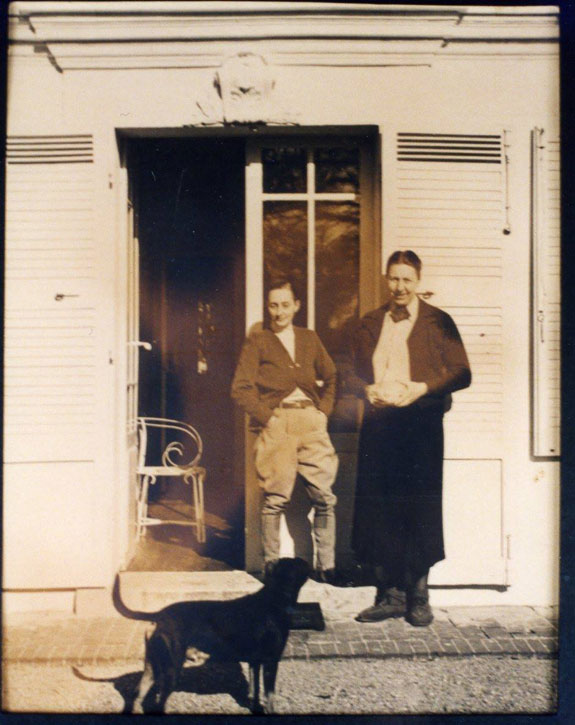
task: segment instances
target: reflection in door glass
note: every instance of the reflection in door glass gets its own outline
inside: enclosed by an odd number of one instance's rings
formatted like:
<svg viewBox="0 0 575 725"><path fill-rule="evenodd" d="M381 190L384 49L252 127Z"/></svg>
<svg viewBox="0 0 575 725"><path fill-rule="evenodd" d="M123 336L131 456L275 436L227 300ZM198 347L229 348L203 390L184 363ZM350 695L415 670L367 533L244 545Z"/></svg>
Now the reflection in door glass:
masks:
<svg viewBox="0 0 575 725"><path fill-rule="evenodd" d="M316 203L316 329L325 346L332 356L336 356L345 343L344 335L358 314L359 287L359 204L355 202L333 202L329 201Z"/></svg>
<svg viewBox="0 0 575 725"><path fill-rule="evenodd" d="M305 193L307 185L306 176L307 150L303 148L282 147L275 149L262 149L263 175L263 187L264 193Z"/></svg>
<svg viewBox="0 0 575 725"><path fill-rule="evenodd" d="M294 320L294 324L307 327L307 207L306 202L269 201L264 203L263 224L264 268L264 289L267 289L271 277L287 276L294 281L301 301L301 308Z"/></svg>
<svg viewBox="0 0 575 725"><path fill-rule="evenodd" d="M320 148L315 150L316 180L316 191L322 193L359 193L359 152L358 148L336 147L334 148Z"/></svg>

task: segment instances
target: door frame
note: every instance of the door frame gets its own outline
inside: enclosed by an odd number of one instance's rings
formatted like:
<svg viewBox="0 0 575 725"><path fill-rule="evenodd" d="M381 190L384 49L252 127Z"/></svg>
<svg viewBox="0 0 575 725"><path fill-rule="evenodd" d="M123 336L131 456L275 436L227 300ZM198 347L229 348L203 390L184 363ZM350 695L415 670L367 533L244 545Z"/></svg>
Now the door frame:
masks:
<svg viewBox="0 0 575 725"><path fill-rule="evenodd" d="M127 342L128 278L129 236L128 183L129 163L127 157L127 148L131 139L216 138L240 138L251 139L273 137L285 140L292 137L319 138L363 138L362 144L369 149L361 182L372 202L362 222L365 226L360 237L360 250L364 243L364 234L369 236L372 241L367 255L360 253L360 315L380 304L381 243L381 129L376 125L306 126L269 126L258 124L240 126L194 127L128 127L115 129L116 153L115 181L117 272L117 297L120 309L125 313L117 321L116 349L117 369L116 400L116 437L117 455L116 478L118 491L116 513L116 558L120 566L126 566L135 550L132 518L134 483L131 479L129 449L127 444L128 408L127 384L129 365ZM244 425L236 425L236 434L240 436L234 468L238 476L244 476L246 512L250 495L249 481L253 479L250 435ZM250 570L258 566L259 554L254 560L253 549L259 549L259 531L257 537L251 536L246 519L245 534L245 569ZM246 208L245 260L244 278L246 289L248 284L248 257L252 243L249 230ZM245 299L246 325L249 318L247 293ZM248 181L246 177L246 205Z"/></svg>
<svg viewBox="0 0 575 725"><path fill-rule="evenodd" d="M263 293L264 276L262 219L263 215L263 169L258 152L262 147L301 143L307 147L324 146L331 136L335 141L356 142L360 151L360 204L359 317L380 304L381 284L381 205L380 201L381 157L380 127L361 127L361 132L357 133L357 127L329 127L328 132L322 134L316 126L313 133L308 133L306 128L298 128L296 133L285 134L277 131L262 138L248 139L246 146L246 335L255 323L262 320L264 304ZM245 530L246 570L254 572L261 570L263 564L261 546L260 515L261 497L252 453L256 436L245 421L245 481L246 485L245 508Z"/></svg>
<svg viewBox="0 0 575 725"><path fill-rule="evenodd" d="M139 265L137 261L137 246L135 217L135 209L130 192L128 149L116 133L116 162L115 173L109 175L109 186L115 190L116 224L116 297L118 301L116 316L116 356L110 355L110 365L115 359L117 368L115 406L117 464L116 465L115 552L114 570L125 568L135 553L136 547L136 507L135 496L136 486L135 473L137 442L137 429L134 418L137 413L137 388L139 347L126 344L138 331L139 281ZM127 391L132 384L132 395Z"/></svg>

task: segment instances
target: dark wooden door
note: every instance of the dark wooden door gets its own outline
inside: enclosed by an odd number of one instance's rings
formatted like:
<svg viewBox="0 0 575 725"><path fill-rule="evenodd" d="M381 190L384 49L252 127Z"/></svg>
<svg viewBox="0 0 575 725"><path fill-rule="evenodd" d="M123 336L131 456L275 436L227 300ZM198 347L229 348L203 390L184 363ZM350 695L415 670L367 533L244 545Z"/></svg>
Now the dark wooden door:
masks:
<svg viewBox="0 0 575 725"><path fill-rule="evenodd" d="M189 422L199 431L204 443L203 463L208 471L205 494L209 536L205 554L236 566L243 566L243 477L238 478L236 471L243 449L238 444L238 417L229 395L231 382L244 331L244 159L242 142L230 140L172 140L139 141L138 165L141 262L140 318L142 339L152 341L152 352L141 356L139 413ZM152 494L158 497L178 499L185 495L184 484L172 481L160 483Z"/></svg>

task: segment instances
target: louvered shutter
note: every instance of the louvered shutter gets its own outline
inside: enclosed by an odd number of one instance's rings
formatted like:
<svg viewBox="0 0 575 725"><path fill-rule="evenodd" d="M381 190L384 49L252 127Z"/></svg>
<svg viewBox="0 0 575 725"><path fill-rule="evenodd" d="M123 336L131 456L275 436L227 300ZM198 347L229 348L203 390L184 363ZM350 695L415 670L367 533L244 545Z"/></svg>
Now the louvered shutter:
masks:
<svg viewBox="0 0 575 725"><path fill-rule="evenodd" d="M551 137L542 129L535 129L532 133L532 178L533 302L533 452L535 456L553 457L560 455L560 159L559 138Z"/></svg>
<svg viewBox="0 0 575 725"><path fill-rule="evenodd" d="M454 319L462 335L473 372L473 386L455 394L453 409L446 416L446 457L469 458L500 458L502 422L502 246L506 231L505 206L505 172L502 134L476 135L399 133L397 148L397 214L395 234L398 248L414 250L423 260L422 298L447 311Z"/></svg>
<svg viewBox="0 0 575 725"><path fill-rule="evenodd" d="M12 136L7 144L6 195L5 399L5 461L10 462L41 461L77 461L93 459L97 336L94 290L95 264L93 206L94 201L93 144L91 135L72 136Z"/></svg>
<svg viewBox="0 0 575 725"><path fill-rule="evenodd" d="M393 249L413 249L423 260L422 283L419 290L423 298L448 312L456 322L469 356L473 377L472 387L454 394L452 410L445 415L444 526L446 559L432 568L431 581L434 585L502 585L506 583L503 520L503 469L502 465L503 393L502 336L503 331L502 276L503 242L510 237L506 214L506 176L505 139L503 134L462 134L398 133L394 174L387 184L395 184L395 208L390 210L389 236L393 241Z"/></svg>

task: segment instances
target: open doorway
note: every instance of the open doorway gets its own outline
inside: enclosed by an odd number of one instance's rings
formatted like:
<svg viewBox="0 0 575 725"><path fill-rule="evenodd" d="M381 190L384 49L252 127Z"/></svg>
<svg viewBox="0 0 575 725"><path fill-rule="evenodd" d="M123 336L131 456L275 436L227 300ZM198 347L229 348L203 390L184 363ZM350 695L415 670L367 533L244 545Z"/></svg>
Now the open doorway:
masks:
<svg viewBox="0 0 575 725"><path fill-rule="evenodd" d="M206 543L199 545L192 527L167 524L148 527L127 569L157 571L209 570L244 567L244 523L243 416L235 410L230 397L230 385L245 330L245 228L244 195L245 151L242 139L153 139L131 139L128 153L130 182L139 243L139 296L140 340L151 342L152 350L140 352L138 415L180 420L190 424L200 433L204 447L202 465L206 467L205 506L208 535ZM149 492L150 515L160 519L190 518L191 490L178 478L159 478ZM161 458L161 440L150 441L151 454Z"/></svg>

